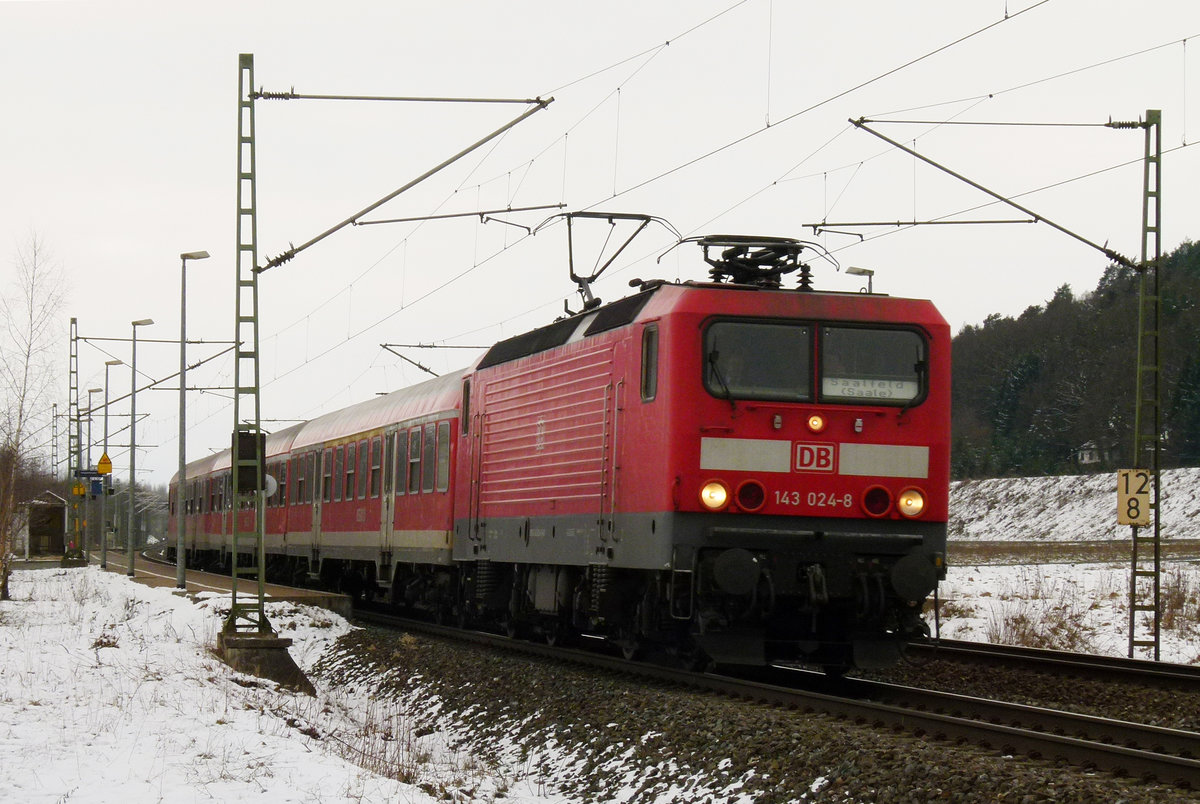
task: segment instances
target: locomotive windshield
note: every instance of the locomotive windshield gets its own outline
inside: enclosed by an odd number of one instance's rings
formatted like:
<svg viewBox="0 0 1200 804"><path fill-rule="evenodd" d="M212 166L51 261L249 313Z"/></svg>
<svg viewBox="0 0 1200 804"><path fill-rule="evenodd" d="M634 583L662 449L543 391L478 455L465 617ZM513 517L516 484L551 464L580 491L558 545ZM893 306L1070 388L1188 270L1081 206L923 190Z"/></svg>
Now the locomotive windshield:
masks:
<svg viewBox="0 0 1200 804"><path fill-rule="evenodd" d="M721 398L790 401L807 401L811 399L811 327L787 323L774 323L727 321L712 324L705 333L705 382L710 393Z"/></svg>
<svg viewBox="0 0 1200 804"><path fill-rule="evenodd" d="M926 353L925 339L915 331L825 326L821 328L821 399L827 402L869 402L875 404L910 404L922 396Z"/></svg>

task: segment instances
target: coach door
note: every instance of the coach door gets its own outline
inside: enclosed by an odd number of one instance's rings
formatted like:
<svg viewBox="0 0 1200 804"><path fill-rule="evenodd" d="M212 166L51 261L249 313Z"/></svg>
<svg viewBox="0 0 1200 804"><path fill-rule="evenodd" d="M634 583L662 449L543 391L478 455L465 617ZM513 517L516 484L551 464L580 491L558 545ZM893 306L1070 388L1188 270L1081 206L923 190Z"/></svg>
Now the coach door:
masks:
<svg viewBox="0 0 1200 804"><path fill-rule="evenodd" d="M380 538L381 551L390 556L393 550L394 519L395 513L395 449L396 433L394 429L385 433L382 444L383 451L382 462L383 480L382 478Z"/></svg>
<svg viewBox="0 0 1200 804"><path fill-rule="evenodd" d="M330 449L325 449L310 454L314 471L311 478L312 508L311 539L313 558L317 557L321 542L322 530L322 507L325 496L330 490L332 467Z"/></svg>

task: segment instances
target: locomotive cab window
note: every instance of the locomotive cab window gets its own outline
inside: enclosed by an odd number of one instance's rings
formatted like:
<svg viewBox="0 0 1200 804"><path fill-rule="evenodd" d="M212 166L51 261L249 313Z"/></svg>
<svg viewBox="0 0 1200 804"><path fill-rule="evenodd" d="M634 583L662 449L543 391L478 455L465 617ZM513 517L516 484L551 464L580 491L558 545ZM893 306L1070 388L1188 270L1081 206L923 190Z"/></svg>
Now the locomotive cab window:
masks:
<svg viewBox="0 0 1200 804"><path fill-rule="evenodd" d="M704 335L704 380L707 391L717 398L798 402L811 400L811 327L789 323L738 321L720 321L710 325Z"/></svg>
<svg viewBox="0 0 1200 804"><path fill-rule="evenodd" d="M927 344L923 336L914 330L840 327L821 327L820 358L822 401L907 406L923 399L926 389Z"/></svg>

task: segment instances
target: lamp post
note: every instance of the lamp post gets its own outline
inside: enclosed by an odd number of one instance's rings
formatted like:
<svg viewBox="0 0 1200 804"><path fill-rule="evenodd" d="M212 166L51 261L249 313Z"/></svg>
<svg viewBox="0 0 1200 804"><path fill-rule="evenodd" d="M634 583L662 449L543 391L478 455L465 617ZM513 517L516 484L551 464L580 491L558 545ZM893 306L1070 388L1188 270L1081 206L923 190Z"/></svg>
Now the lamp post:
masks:
<svg viewBox="0 0 1200 804"><path fill-rule="evenodd" d="M132 578L135 574L135 500L136 478L136 390L137 382L136 361L137 327L151 325L155 322L151 319L132 320L131 384L130 423L130 443L129 462L130 466L128 514L127 551L127 575Z"/></svg>
<svg viewBox="0 0 1200 804"><path fill-rule="evenodd" d="M88 493L85 498L86 502L85 521L88 525L84 530L82 539L83 555L86 560L88 556L88 546L91 541L89 531L94 530L94 524L92 497L91 491L92 485L92 478L88 477ZM88 469L92 469L91 450L92 443L91 430L91 425L93 417L93 411L92 394L103 392L104 388L87 388L88 398L88 419L87 436L86 465Z"/></svg>
<svg viewBox="0 0 1200 804"><path fill-rule="evenodd" d="M108 493L111 486L111 473L104 475L104 483L102 491L100 511L101 527L100 543L101 559L100 568L106 570L107 560L107 537L108 533L107 504ZM104 428L103 455L107 456L109 431L108 424L108 406L109 370L112 366L124 364L121 360L114 359L105 362L105 378L104 391L105 395L104 416Z"/></svg>
<svg viewBox="0 0 1200 804"><path fill-rule="evenodd" d="M207 251L181 252L180 368L179 375L179 464L176 491L176 523L177 527L176 586L180 589L186 589L186 570L183 502L186 474L185 439L186 359L186 269L187 261L207 259L210 255Z"/></svg>
<svg viewBox="0 0 1200 804"><path fill-rule="evenodd" d="M869 294L873 293L873 278L874 270L855 266L851 266L846 269L847 274L867 277L868 284L865 292Z"/></svg>

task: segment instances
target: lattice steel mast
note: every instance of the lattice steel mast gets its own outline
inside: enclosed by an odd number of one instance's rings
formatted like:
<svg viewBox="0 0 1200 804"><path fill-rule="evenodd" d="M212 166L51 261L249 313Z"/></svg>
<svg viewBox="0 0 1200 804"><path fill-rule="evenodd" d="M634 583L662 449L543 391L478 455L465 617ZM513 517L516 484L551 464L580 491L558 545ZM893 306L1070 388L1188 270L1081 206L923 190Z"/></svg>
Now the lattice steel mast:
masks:
<svg viewBox="0 0 1200 804"><path fill-rule="evenodd" d="M239 59L235 320L234 424L231 455L232 541L232 592L230 612L224 626L225 633L250 632L273 633L265 612L265 578L264 541L265 526L264 461L265 437L261 429L260 399L258 298L256 208L253 76L253 54L240 54ZM254 603L241 602L238 597L239 576L256 576L258 596ZM240 514L244 506L253 511L253 531L243 531ZM244 548L250 548L255 562L250 566L238 566Z"/></svg>
<svg viewBox="0 0 1200 804"><path fill-rule="evenodd" d="M1160 659L1161 577L1160 506L1161 411L1160 312L1159 274L1161 254L1161 110L1146 110L1146 121L1136 124L1145 130L1145 149L1141 261L1139 265L1138 332L1133 459L1135 469L1149 469L1152 519L1150 534L1144 534L1136 525L1131 527L1132 537L1129 613L1129 656L1133 657L1137 648L1151 648L1156 661ZM1150 614L1150 623L1138 621L1138 614Z"/></svg>

